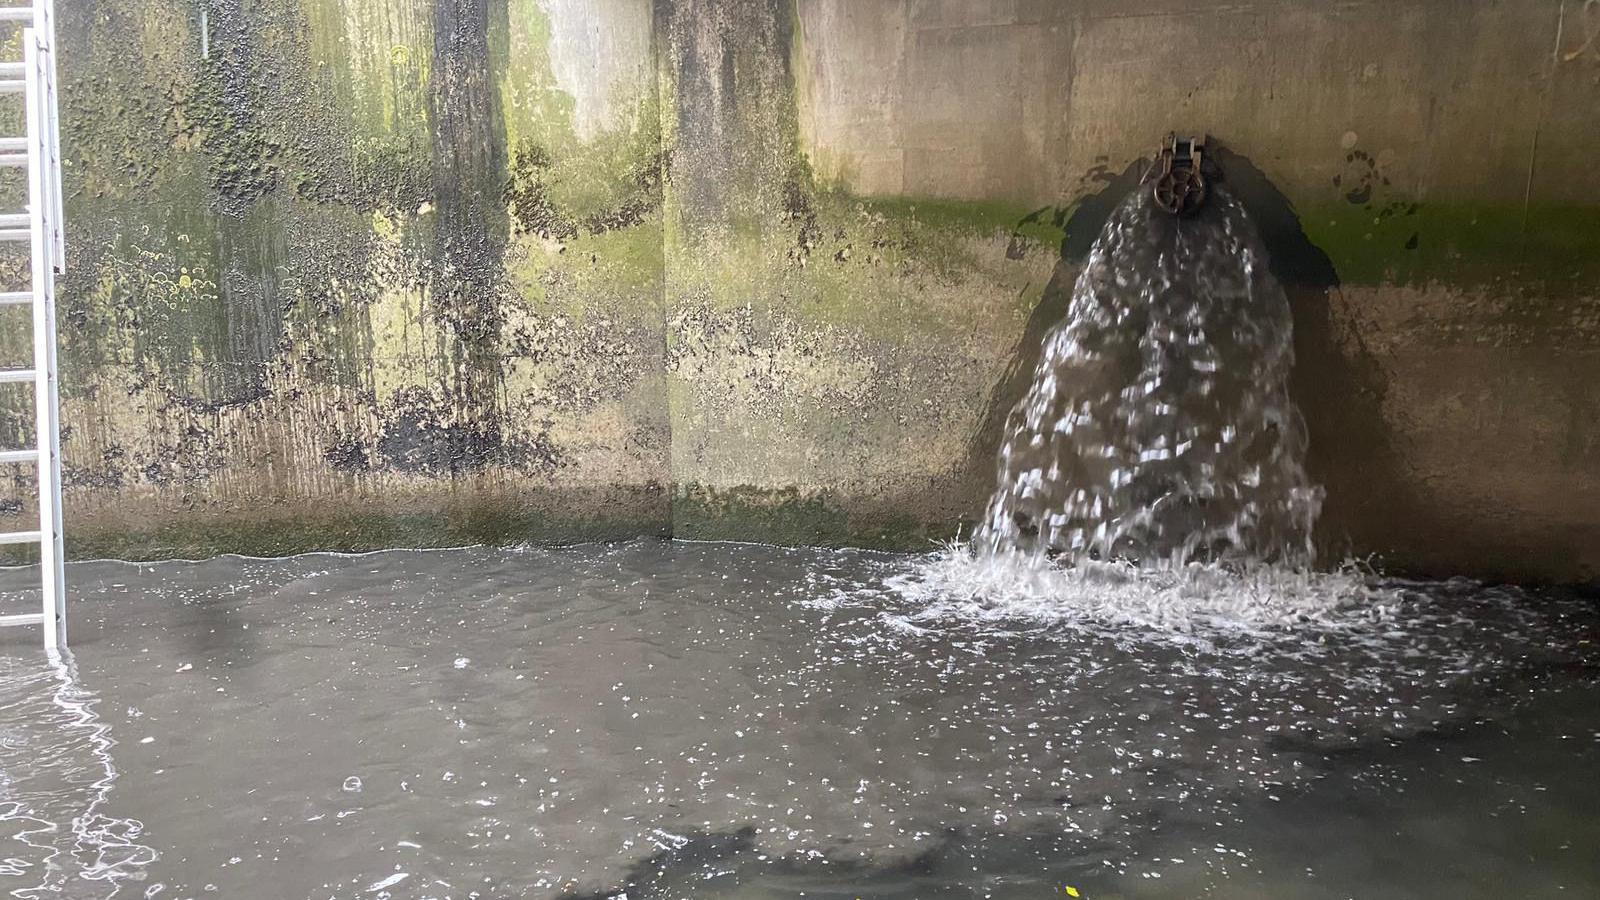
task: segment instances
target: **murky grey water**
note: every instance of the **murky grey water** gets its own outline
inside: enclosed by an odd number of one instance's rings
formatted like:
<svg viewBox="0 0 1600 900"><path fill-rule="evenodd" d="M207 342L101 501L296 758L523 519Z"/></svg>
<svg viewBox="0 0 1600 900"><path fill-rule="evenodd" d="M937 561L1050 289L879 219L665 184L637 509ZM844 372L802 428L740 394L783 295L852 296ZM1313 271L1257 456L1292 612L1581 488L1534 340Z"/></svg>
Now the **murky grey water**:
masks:
<svg viewBox="0 0 1600 900"><path fill-rule="evenodd" d="M1388 615L1247 634L1174 635L1135 627L942 614L891 586L922 558L819 550L645 542L551 550L467 550L145 565L94 563L70 568L75 667L45 665L32 630L11 630L0 658L0 890L13 897L906 897L1091 897L1591 897L1600 894L1600 615L1591 604L1452 585L1391 586ZM21 587L29 573L10 572L2 586Z"/></svg>

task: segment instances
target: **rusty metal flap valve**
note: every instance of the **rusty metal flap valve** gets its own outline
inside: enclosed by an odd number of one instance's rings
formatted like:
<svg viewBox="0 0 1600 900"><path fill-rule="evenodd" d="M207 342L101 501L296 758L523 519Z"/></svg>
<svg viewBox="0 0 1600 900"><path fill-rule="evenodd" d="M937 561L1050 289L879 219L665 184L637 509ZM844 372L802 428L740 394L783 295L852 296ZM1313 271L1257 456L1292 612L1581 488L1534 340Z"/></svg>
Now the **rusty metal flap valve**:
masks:
<svg viewBox="0 0 1600 900"><path fill-rule="evenodd" d="M1152 172L1154 176L1153 197L1157 206L1168 213L1182 217L1193 215L1205 204L1209 194L1209 182L1202 170L1206 136L1182 138L1170 133L1161 145Z"/></svg>

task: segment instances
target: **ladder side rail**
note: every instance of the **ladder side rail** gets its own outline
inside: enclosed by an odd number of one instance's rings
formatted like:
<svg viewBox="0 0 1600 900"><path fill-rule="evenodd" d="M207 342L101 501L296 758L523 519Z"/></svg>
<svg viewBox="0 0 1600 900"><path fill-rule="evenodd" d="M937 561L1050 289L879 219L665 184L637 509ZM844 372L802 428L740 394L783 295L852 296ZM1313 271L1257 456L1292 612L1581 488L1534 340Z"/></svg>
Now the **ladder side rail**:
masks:
<svg viewBox="0 0 1600 900"><path fill-rule="evenodd" d="M59 416L55 346L53 242L49 232L51 212L47 150L48 139L43 48L35 29L24 29L23 40L28 87L26 101L29 166L29 212L31 223L31 284L33 295L36 435L39 456L38 465L43 636L45 649L53 653L66 645L65 604L59 456Z"/></svg>
<svg viewBox="0 0 1600 900"><path fill-rule="evenodd" d="M41 577L51 579L46 595L53 598L52 611L56 631L54 647L65 648L67 639L64 534L64 511L60 441L60 404L56 293L56 267L65 263L62 257L52 252L55 261L43 270L46 373L34 389L44 393L49 422L40 459L48 462L40 473L42 506L48 502L52 526L48 535L42 535L41 549L51 565L41 571ZM51 215L50 224L58 242L60 238L59 220ZM51 179L51 173L47 171L44 176Z"/></svg>
<svg viewBox="0 0 1600 900"><path fill-rule="evenodd" d="M36 0L36 30L43 43L45 57L43 90L45 94L45 110L48 127L46 132L47 144L47 187L49 191L50 213L50 233L52 240L55 272L65 271L64 218L59 126L58 69L56 62L56 35L54 5L53 0Z"/></svg>
<svg viewBox="0 0 1600 900"><path fill-rule="evenodd" d="M49 134L51 163L48 173L53 199L51 222L55 245L55 264L47 269L46 313L49 374L47 385L50 419L48 459L49 495L53 507L55 526L52 535L53 567L57 645L64 648L67 643L67 592L65 580L65 513L62 478L60 395L56 294L56 273L66 271L63 165L60 136L59 87L59 68L57 64L57 34L54 0L38 0L42 5L47 22L46 38L48 51L48 90L45 96L50 126Z"/></svg>
<svg viewBox="0 0 1600 900"><path fill-rule="evenodd" d="M42 47L46 54L42 76L46 90L41 93L41 113L49 122L49 128L44 136L48 143L48 163L43 176L53 202L44 208L49 225L47 233L53 238L52 263L44 271L47 375L41 385L46 392L50 421L47 458L48 491L44 493L51 505L54 527L50 535L55 619L58 646L65 647L67 638L64 536L65 531L60 442L60 383L56 278L56 272L65 270L64 221L62 209L62 169L60 155L53 0L42 0L51 22Z"/></svg>
<svg viewBox="0 0 1600 900"><path fill-rule="evenodd" d="M46 135L49 141L49 167L47 172L51 203L50 230L53 246L53 272L66 272L65 225L63 191L63 167L60 147L58 97L55 69L55 52L53 42L48 49L48 81L44 99L49 126Z"/></svg>

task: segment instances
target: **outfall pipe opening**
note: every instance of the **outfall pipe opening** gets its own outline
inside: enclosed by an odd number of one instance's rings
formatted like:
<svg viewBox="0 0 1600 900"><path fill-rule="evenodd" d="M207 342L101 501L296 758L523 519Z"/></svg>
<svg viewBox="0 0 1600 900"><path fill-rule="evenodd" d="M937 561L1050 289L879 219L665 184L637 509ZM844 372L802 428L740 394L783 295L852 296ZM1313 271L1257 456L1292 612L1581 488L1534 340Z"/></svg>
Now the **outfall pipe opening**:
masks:
<svg viewBox="0 0 1600 900"><path fill-rule="evenodd" d="M1153 180L1152 195L1157 207L1175 216L1184 217L1193 215L1205 205L1210 193L1209 173L1204 170L1206 136L1181 137L1171 132L1162 142L1149 176Z"/></svg>

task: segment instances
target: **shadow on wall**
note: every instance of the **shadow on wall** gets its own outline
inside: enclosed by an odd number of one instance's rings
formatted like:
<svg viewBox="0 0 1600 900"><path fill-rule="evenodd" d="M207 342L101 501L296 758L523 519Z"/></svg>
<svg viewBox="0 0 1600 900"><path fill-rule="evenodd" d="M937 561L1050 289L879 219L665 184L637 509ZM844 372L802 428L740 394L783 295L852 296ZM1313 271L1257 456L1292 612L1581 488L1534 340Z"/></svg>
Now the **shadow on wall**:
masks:
<svg viewBox="0 0 1600 900"><path fill-rule="evenodd" d="M989 395L984 414L968 446L964 484L972 485L976 494L967 505L980 515L997 478L997 456L1005 434L1009 431L1011 415L1034 379L1043 353L1046 334L1066 316L1080 268L1113 209L1138 183L1148 162L1141 160L1130 164L1122 173L1115 175L1100 167L1088 174L1086 181L1103 185L1101 189L1086 195L1070 208L1041 208L1017 223L1018 227L1048 218L1065 232L1056 269L1009 356L1012 361Z"/></svg>
<svg viewBox="0 0 1600 900"><path fill-rule="evenodd" d="M1289 201L1249 159L1211 142L1211 155L1222 171L1222 179L1250 212L1268 252L1272 270L1285 289L1293 314L1296 362L1290 389L1306 420L1310 438L1307 466L1313 479L1326 488L1327 496L1317 538L1326 563L1336 562L1352 554L1382 551L1383 534L1391 534L1394 510L1413 508L1402 459L1385 428L1382 411L1386 387L1381 366L1352 324L1333 315L1341 284L1330 258L1308 239ZM1104 169L1089 173L1090 180L1103 186L1069 209L1040 209L1018 225L1051 215L1064 231L1057 268L1011 354L1013 362L991 392L982 421L968 448L969 483L982 486L984 494L971 504L980 513L994 479L998 451L1013 412L1035 376L1048 332L1066 316L1080 268L1114 208L1139 184L1149 162L1141 158L1114 176Z"/></svg>
<svg viewBox="0 0 1600 900"><path fill-rule="evenodd" d="M1382 415L1387 386L1383 368L1354 322L1335 315L1341 303L1340 279L1329 257L1309 240L1287 197L1247 158L1222 146L1211 150L1227 184L1250 213L1266 247L1272 272L1285 289L1293 314L1296 361L1290 390L1306 421L1310 437L1307 464L1311 478L1326 489L1326 498L1316 540L1324 563L1335 563L1353 555L1384 554L1394 535L1406 532L1395 527L1397 512L1420 509L1399 451Z"/></svg>

